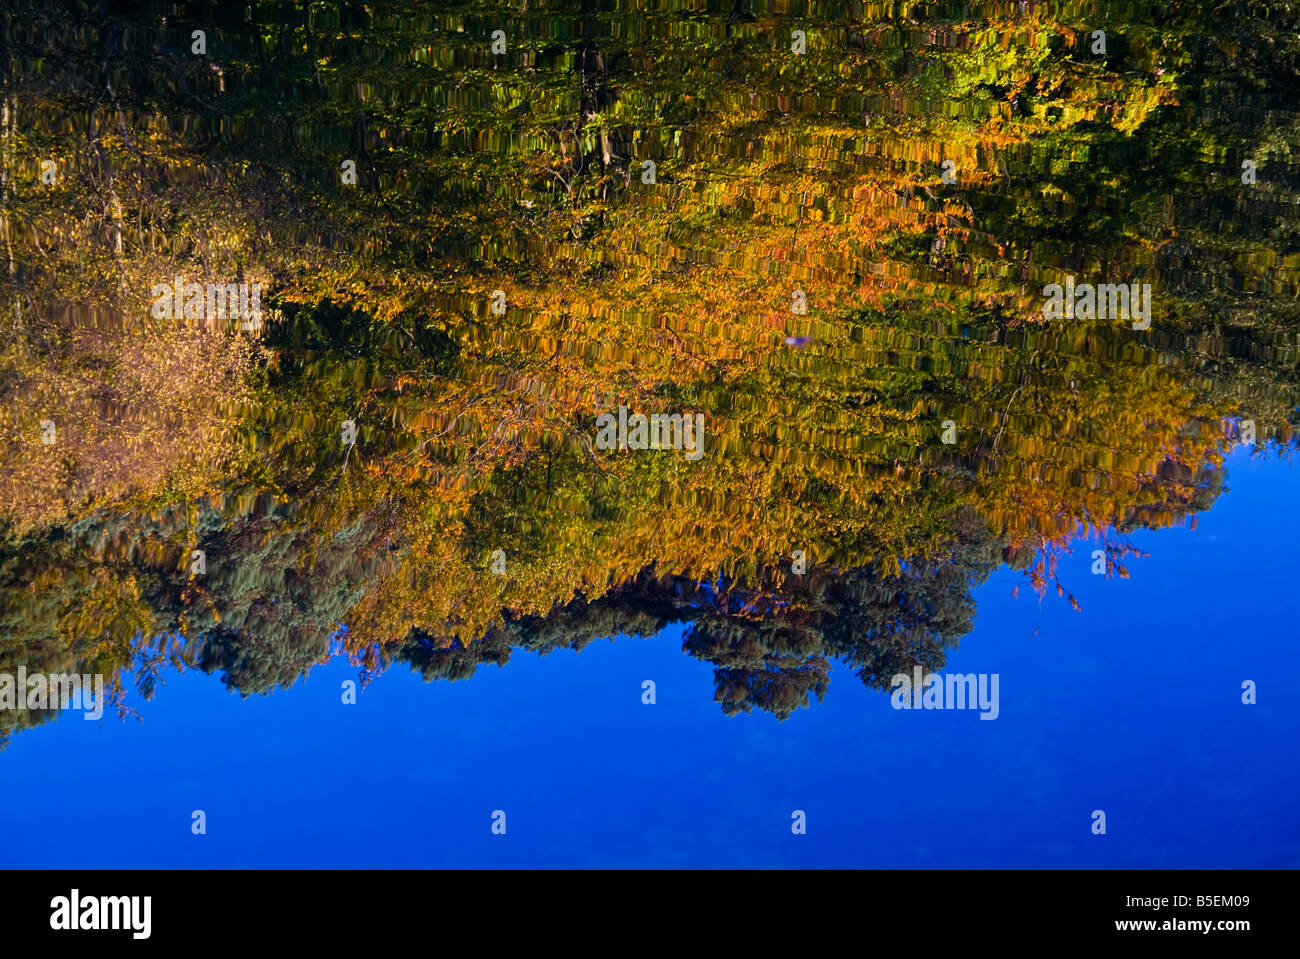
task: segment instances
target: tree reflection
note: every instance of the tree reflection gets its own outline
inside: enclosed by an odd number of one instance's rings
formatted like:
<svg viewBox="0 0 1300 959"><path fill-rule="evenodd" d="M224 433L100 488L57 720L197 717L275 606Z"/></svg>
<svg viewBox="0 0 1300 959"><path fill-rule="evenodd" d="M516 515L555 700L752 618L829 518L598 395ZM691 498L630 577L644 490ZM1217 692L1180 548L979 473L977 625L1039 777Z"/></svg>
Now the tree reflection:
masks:
<svg viewBox="0 0 1300 959"><path fill-rule="evenodd" d="M1292 446L1299 402L1294 140L1300 127L1289 88L1300 25L1192 3L1136 5L1104 60L1087 54L1087 9L977 4L920 19L833 3L798 19L811 41L803 56L789 52L790 19L761 2L710 15L669 4L425 7L384 1L327 12L272 2L224 19L207 60L186 53L158 7L16 4L0 15L4 253L0 313L0 669L101 669L148 695L166 662L217 672L244 694L290 685L338 645L367 674L403 661L427 678L463 679L484 662L687 622L686 653L713 664L721 708L787 715L825 695L836 662L877 690L914 664L934 669L972 623L971 590L1005 563L1034 591L1071 597L1061 558L1088 531L1098 532L1112 575L1129 575L1127 532L1188 522L1224 490L1223 456L1245 418L1274 450ZM1099 281L1151 283L1159 306L1149 332L1117 322L1043 322L1041 288L1084 273ZM179 275L188 281L264 283L265 329L152 318L150 288ZM704 459L595 449L594 417L624 406L649 414L701 410L708 434ZM40 719L20 711L0 716L0 735ZM507 25L507 54L491 54L487 37ZM1240 164L1252 157L1267 174L1243 184ZM791 575L792 551L807 553L807 573ZM343 421L358 426L355 447L340 442ZM339 177L343 159L356 162L356 186ZM41 157L61 172L43 182Z"/></svg>

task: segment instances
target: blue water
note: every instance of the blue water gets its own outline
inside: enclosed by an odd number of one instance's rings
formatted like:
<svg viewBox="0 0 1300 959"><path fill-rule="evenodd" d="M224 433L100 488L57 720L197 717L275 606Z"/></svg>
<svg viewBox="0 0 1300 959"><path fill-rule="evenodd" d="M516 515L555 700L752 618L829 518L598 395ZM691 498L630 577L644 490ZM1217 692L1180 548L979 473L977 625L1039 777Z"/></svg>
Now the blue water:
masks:
<svg viewBox="0 0 1300 959"><path fill-rule="evenodd" d="M1040 603L1018 574L1002 569L976 591L977 621L943 670L1000 674L1000 717L982 722L975 711L895 711L887 695L865 690L845 667L833 670L828 698L780 723L767 713L726 718L713 701L712 667L680 652L681 626L649 639L621 638L543 657L517 651L505 669L486 665L468 682L425 684L402 666L377 678L352 706L341 704L341 684L357 672L340 659L316 669L293 689L244 700L201 673L172 674L137 720L88 722L73 714L16 736L0 758L0 864L6 867L827 866L1300 866L1300 657L1294 611L1299 474L1281 462L1235 454L1229 459L1229 488L1197 528L1138 533L1132 538L1151 558L1131 560L1129 581L1090 575L1092 546L1080 542L1061 572L1083 612L1051 594ZM191 834L191 812L206 812L207 835ZM1258 683L1257 705L1240 702L1245 679ZM640 702L645 678L657 682L657 704ZM1092 835L1092 811L1106 812L1107 835ZM807 835L791 833L793 810L806 812ZM493 810L506 812L506 835L491 834Z"/></svg>

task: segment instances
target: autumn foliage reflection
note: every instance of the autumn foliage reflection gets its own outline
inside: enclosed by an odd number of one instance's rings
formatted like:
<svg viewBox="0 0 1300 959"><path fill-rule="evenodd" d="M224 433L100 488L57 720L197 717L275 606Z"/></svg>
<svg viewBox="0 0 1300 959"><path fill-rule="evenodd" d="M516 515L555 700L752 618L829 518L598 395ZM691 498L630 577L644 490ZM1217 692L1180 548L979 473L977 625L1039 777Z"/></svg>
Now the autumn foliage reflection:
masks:
<svg viewBox="0 0 1300 959"><path fill-rule="evenodd" d="M1249 418L1262 448L1287 451L1296 437L1299 264L1296 259L1293 71L1298 26L1192 3L1137 4L1104 59L1088 54L1089 5L973 4L920 19L861 4L829 4L798 19L812 40L804 56L789 52L790 16L760 3L752 20L656 6L453 4L432 14L419 4L381 2L326 11L270 2L223 22L223 42L200 64L153 15L74 3L70 18L36 4L3 15L4 282L0 284L0 534L0 668L103 669L148 694L168 663L217 672L244 694L286 686L336 652L367 675L402 662L429 678L458 679L511 656L688 623L684 651L713 665L720 707L785 715L824 696L836 663L875 689L916 663L933 668L972 624L971 590L1005 563L1032 592L1069 594L1069 551L1084 540L1105 551L1109 575L1130 575L1129 531L1189 522L1224 490L1223 457ZM1108 321L1043 322L1041 288L1083 272L1152 285L1158 307L1149 332ZM265 328L153 319L148 291L174 276L264 284ZM702 410L709 426L704 458L595 449L595 416L623 405L649 413ZM508 24L509 53L495 58L482 42L489 25ZM1237 173L1247 155L1267 162L1268 176L1248 188ZM20 712L0 718L0 734L36 720ZM43 419L59 425L56 444L41 441ZM341 159L354 160L357 183L340 179ZM43 183L42 156L61 172Z"/></svg>

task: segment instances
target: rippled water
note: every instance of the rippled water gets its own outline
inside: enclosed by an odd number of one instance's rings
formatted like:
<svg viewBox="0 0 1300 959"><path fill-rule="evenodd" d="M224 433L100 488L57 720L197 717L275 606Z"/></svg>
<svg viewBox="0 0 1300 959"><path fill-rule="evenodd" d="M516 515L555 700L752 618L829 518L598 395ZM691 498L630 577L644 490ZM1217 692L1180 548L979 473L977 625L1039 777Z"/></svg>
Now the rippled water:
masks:
<svg viewBox="0 0 1300 959"><path fill-rule="evenodd" d="M1067 747L1096 717L1160 740L1200 708L1225 730L1258 710L1268 721L1209 755L1253 770L1289 748L1296 717L1241 684L1291 674L1295 628L1275 569L1290 567L1300 332L1295 15L1186 4L565 3L231 7L198 24L156 10L28 9L4 15L3 221L8 270L0 287L0 673L103 675L111 744L86 737L79 718L0 697L0 732L24 764L60 743L84 761L137 748L162 770L187 746L140 730L175 723L248 742L288 723L283 747L240 773L260 777L285 764L329 778L292 747L367 750L391 802L408 803L420 782L392 771L413 748L445 753L447 790L493 806L491 781L540 823L557 812L519 783L557 795L592 771L557 745L595 722L605 751L635 741L646 764L692 762L702 809L732 794L746 774L722 753L747 749L770 778L823 761L802 799L774 791L742 837L674 822L681 849L626 840L659 806L567 842L571 858L538 844L520 862L955 865L1294 864L1294 763L1171 811L1196 778L1151 783L1159 805L1125 810L1129 846L1097 856L1088 816L1116 789L1177 765L1171 756L1073 759ZM867 783L844 762L854 723L935 764L915 773L934 791L956 755L985 754L968 806L951 790L926 808L953 852L904 843L873 854L868 835L778 854L753 837L815 799L842 819ZM1241 609L1215 639L1231 649L1212 685L1190 671L1186 696L1110 697L1104 688L1144 688L1176 652L1166 637L1210 620L1204 604ZM915 669L1003 676L999 720L896 708L895 677ZM1049 285L1148 285L1152 315L1045 315ZM172 285L259 284L258 321L172 307ZM699 417L701 442L626 449L636 414ZM169 789L178 819L226 794L219 776L179 792L157 770L132 777L127 792ZM981 825L1007 790L1031 797L1033 846ZM479 847L403 852L399 842L353 862L488 861ZM1203 530L1241 469L1249 515L1279 519ZM540 686L557 709L536 742L506 715ZM1271 822L1283 845L1225 826L1223 846L1192 841L1198 820ZM139 861L237 862L244 852L186 859L184 826ZM524 657L616 638L592 668ZM472 757L488 749L519 758L513 774L476 780ZM1039 658L1031 614L1067 645L1055 664ZM218 684L277 704L216 705ZM426 743L425 712L460 731ZM1201 556L1194 578L1168 565L1184 549ZM672 716L670 727L644 739L645 712ZM1172 824L1134 845L1133 821ZM639 658L639 636L681 660ZM280 865L318 860L291 842ZM105 847L103 863L130 864L135 853ZM1110 653L1132 643L1133 676ZM38 815L10 796L12 819Z"/></svg>

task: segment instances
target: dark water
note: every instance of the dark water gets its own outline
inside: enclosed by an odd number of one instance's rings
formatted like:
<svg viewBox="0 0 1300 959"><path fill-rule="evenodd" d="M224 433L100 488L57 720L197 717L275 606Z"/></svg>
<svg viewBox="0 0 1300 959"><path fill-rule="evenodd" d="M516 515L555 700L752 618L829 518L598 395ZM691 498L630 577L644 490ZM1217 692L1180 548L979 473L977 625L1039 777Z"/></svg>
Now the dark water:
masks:
<svg viewBox="0 0 1300 959"><path fill-rule="evenodd" d="M4 789L0 861L10 865L1296 865L1294 518L1300 277L1297 79L1300 29L1294 13L1192 5L756 3L343 4L336 8L30 7L3 14L3 278L0 300L0 777L21 783L57 761L111 785L94 843L58 854L34 841L79 807ZM103 676L109 706L98 723L4 696L17 672ZM996 695L974 708L902 708L895 678L935 673ZM206 284L254 289L260 315L218 315ZM1051 290L1122 286L1133 307L1105 294L1055 314ZM665 417L661 450L637 441L636 415ZM147 826L117 839L108 824L141 812Z"/></svg>

